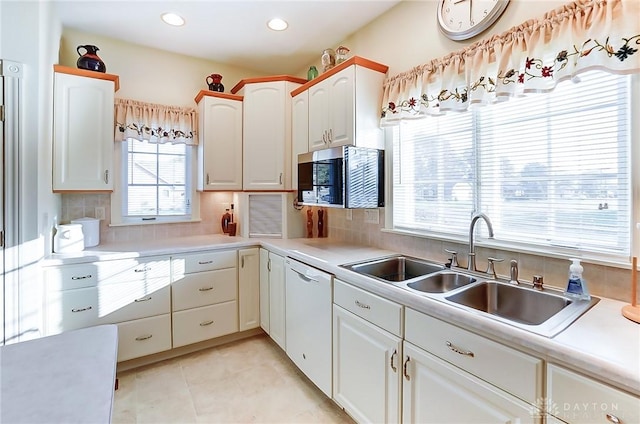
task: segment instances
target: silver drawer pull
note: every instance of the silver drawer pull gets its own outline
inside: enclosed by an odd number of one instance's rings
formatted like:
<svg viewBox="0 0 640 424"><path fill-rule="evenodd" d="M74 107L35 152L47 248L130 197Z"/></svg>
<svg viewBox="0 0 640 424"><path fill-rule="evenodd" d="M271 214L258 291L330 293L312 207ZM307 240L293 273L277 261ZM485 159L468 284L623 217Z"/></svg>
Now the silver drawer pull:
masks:
<svg viewBox="0 0 640 424"><path fill-rule="evenodd" d="M148 301L152 299L152 296L148 296L148 297L137 299L134 300L134 302L143 302Z"/></svg>
<svg viewBox="0 0 640 424"><path fill-rule="evenodd" d="M204 292L208 291L213 290L214 287L205 287L197 289L201 292Z"/></svg>
<svg viewBox="0 0 640 424"><path fill-rule="evenodd" d="M80 276L72 276L71 279L74 280L80 280L90 278L92 278L92 275L90 274L86 274L88 275Z"/></svg>
<svg viewBox="0 0 640 424"><path fill-rule="evenodd" d="M92 306L87 306L89 307L81 308L75 308L71 310L73 314L74 313L81 312L89 310L93 309L92 308Z"/></svg>
<svg viewBox="0 0 640 424"><path fill-rule="evenodd" d="M475 356L473 352L469 351L462 350L451 343L452 342L447 341L446 344L449 349L454 352L459 354L471 357L473 357Z"/></svg>
<svg viewBox="0 0 640 424"><path fill-rule="evenodd" d="M139 336L134 339L137 341L142 341L147 340L151 338L152 338L152 334L147 334L149 335Z"/></svg>
<svg viewBox="0 0 640 424"><path fill-rule="evenodd" d="M355 300L355 304L359 307L363 309L371 309L371 307L369 305L362 303L357 300Z"/></svg>
<svg viewBox="0 0 640 424"><path fill-rule="evenodd" d="M149 267L145 267L140 269L136 269L133 271L137 273L149 271L152 269Z"/></svg>
<svg viewBox="0 0 640 424"><path fill-rule="evenodd" d="M207 326L213 324L214 321L212 320L208 320L210 321L206 321L199 324L202 327Z"/></svg>
<svg viewBox="0 0 640 424"><path fill-rule="evenodd" d="M616 424L620 424L621 422L619 418L612 414L606 414L606 419L610 422Z"/></svg>
<svg viewBox="0 0 640 424"><path fill-rule="evenodd" d="M198 261L199 266L200 265L204 265L213 263L213 260L208 260L210 261Z"/></svg>

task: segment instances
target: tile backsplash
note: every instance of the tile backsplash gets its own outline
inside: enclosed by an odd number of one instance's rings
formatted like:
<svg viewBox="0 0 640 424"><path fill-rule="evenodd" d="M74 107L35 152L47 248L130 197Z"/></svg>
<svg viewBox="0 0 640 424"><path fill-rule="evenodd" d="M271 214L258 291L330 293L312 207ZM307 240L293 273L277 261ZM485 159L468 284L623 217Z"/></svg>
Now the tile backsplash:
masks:
<svg viewBox="0 0 640 424"><path fill-rule="evenodd" d="M114 227L110 227L110 194L62 194L62 223L67 223L71 220L83 217L95 217L95 207L105 208L105 219L100 221L100 237L101 243L142 239L151 240L159 240L163 238L222 233L220 222L226 205L233 202L233 192L205 192L200 194L201 210L201 222L178 224L160 224ZM365 209L351 209L352 219L347 221L348 210L325 208L325 236L332 240L371 246L445 263L449 257L445 249L456 250L459 254L460 263L466 264L467 245L456 243L381 231L384 227L384 209L380 209L379 224L365 223ZM504 258L504 262L496 263L496 271L499 276L507 277L509 273L509 262L513 259L518 261L520 280L531 281L534 275L543 275L545 285L564 288L570 261L553 257L513 252L477 247L477 267L485 266L488 257ZM631 290L630 280L631 270L583 262L585 279L592 295L605 297L630 302ZM318 208L306 208L312 210L313 224L313 236L317 237Z"/></svg>
<svg viewBox="0 0 640 424"><path fill-rule="evenodd" d="M151 224L128 226L109 226L110 218L110 194L62 194L62 210L61 223L67 223L71 220L83 217L96 217L96 207L104 208L106 218L100 221L100 239L101 243L120 241L132 241L141 239L152 240L158 240L169 237L177 237L208 234L217 234L222 233L221 222L222 215L224 214L226 205L233 203L233 192L205 192L200 194L201 221L192 223L170 224Z"/></svg>
<svg viewBox="0 0 640 424"><path fill-rule="evenodd" d="M372 246L399 252L406 255L414 256L446 263L450 256L444 249L456 250L461 264L466 265L468 245L381 231L384 227L384 209L380 209L380 219L378 224L365 223L365 209L351 209L352 219L347 221L347 211L340 209L329 209L328 224L328 237L333 240ZM518 260L519 280L532 282L533 275L542 275L546 286L565 288L570 260L553 257L505 251L480 247L476 247L476 258L478 269L486 266L488 257L504 258L503 262L494 264L498 275L508 279L511 259ZM631 302L631 270L583 262L585 280L592 295Z"/></svg>

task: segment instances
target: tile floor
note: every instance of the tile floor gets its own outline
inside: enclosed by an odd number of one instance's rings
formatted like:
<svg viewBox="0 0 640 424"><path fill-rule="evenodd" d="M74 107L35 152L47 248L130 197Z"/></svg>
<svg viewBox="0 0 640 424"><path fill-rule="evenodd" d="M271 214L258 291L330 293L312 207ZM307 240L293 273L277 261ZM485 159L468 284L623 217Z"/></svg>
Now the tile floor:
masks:
<svg viewBox="0 0 640 424"><path fill-rule="evenodd" d="M267 335L261 335L143 367L119 373L119 388L115 393L113 423L349 423L355 422L304 376L277 345Z"/></svg>

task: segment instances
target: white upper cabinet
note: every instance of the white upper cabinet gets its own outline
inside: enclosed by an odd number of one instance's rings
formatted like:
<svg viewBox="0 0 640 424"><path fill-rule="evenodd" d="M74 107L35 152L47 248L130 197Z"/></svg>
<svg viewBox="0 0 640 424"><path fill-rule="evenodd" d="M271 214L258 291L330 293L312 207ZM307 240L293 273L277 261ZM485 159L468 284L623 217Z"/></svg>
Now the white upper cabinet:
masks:
<svg viewBox="0 0 640 424"><path fill-rule="evenodd" d="M309 111L308 107L309 103L309 94L307 90L295 96L292 100L292 152L291 173L292 189L296 191L298 174L297 170L298 162L298 155L309 151L308 125Z"/></svg>
<svg viewBox="0 0 640 424"><path fill-rule="evenodd" d="M232 93L242 94L244 98L243 120L243 189L253 191L282 191L291 189L291 99L290 92L306 81L298 78L285 76L270 78L259 78L244 80L232 89Z"/></svg>
<svg viewBox="0 0 640 424"><path fill-rule="evenodd" d="M242 142L243 98L238 96L202 90L195 99L198 104L199 122L198 169L198 184L197 189L201 191L228 190L242 190L243 159L242 155L243 147Z"/></svg>
<svg viewBox="0 0 640 424"><path fill-rule="evenodd" d="M359 57L352 57L291 94L297 96L303 88L308 91L309 98L308 139L310 151L346 145L356 145L361 147L384 148L383 133L379 125L383 86L387 66Z"/></svg>
<svg viewBox="0 0 640 424"><path fill-rule="evenodd" d="M54 117L53 140L53 192L75 191L84 192L113 191L114 111L114 93L119 87L119 77L114 75L81 70L54 65Z"/></svg>

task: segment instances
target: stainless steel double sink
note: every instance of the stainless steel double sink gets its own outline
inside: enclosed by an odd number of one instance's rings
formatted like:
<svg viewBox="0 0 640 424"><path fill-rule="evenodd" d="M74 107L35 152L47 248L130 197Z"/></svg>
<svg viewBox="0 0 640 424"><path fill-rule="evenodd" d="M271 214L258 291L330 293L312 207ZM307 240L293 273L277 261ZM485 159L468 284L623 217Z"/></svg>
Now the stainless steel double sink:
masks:
<svg viewBox="0 0 640 424"><path fill-rule="evenodd" d="M377 280L438 300L547 337L552 337L564 330L591 307L597 303L599 299L593 297L590 301L570 299L564 296L561 292L551 289L539 291L523 284L515 285L487 278L481 274L458 270L450 270L442 265L421 259L400 255L343 265L342 267Z"/></svg>

